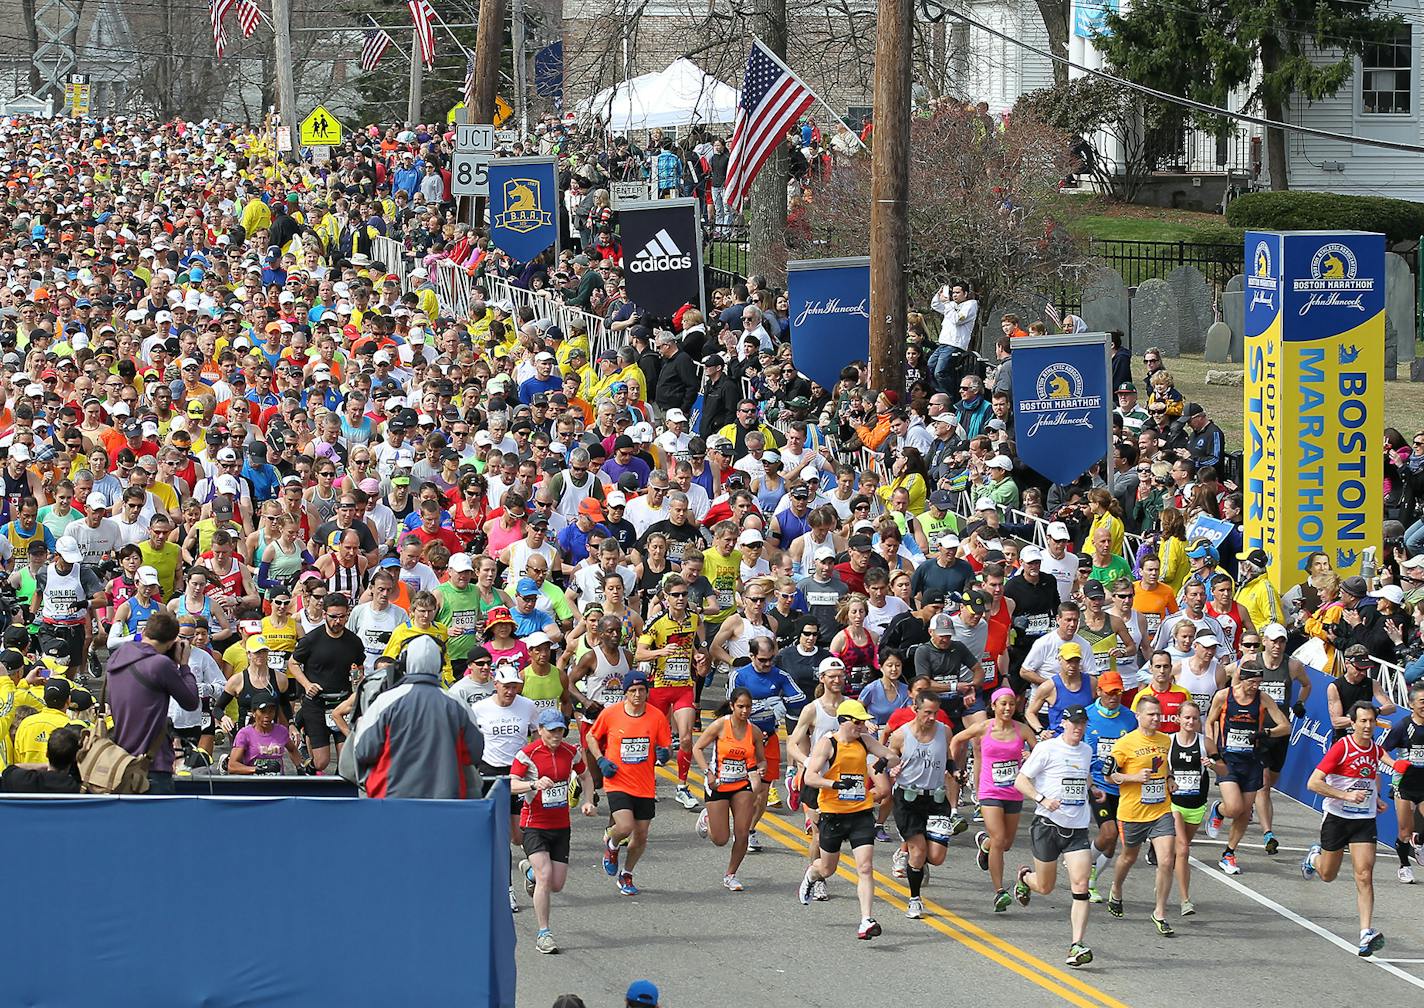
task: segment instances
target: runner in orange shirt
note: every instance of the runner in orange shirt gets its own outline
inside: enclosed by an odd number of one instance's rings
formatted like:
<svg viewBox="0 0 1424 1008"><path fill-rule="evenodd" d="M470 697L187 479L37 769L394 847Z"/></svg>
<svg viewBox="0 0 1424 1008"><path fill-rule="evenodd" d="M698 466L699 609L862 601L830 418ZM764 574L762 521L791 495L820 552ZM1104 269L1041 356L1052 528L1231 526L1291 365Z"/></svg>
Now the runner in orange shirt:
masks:
<svg viewBox="0 0 1424 1008"><path fill-rule="evenodd" d="M1132 609L1145 615L1148 639L1152 639L1161 623L1166 617L1176 612L1178 607L1175 595L1171 587L1160 580L1161 560L1154 555L1143 558L1139 570L1141 578L1135 585Z"/></svg>
<svg viewBox="0 0 1424 1008"><path fill-rule="evenodd" d="M656 788L655 767L671 759L671 730L665 714L648 706L648 675L639 668L624 675L624 702L603 708L587 736L588 753L601 769L613 822L605 834L604 871L615 878L621 895L637 895L631 872L646 848L649 826L656 813ZM626 859L620 872L619 844L628 839Z"/></svg>

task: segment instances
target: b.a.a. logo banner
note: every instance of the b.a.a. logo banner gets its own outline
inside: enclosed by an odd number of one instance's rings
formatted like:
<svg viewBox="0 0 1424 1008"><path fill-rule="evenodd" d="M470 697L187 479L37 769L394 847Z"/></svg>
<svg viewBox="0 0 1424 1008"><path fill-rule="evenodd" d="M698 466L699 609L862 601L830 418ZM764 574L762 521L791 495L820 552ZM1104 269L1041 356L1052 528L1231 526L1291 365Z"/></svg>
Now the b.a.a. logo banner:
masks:
<svg viewBox="0 0 1424 1008"><path fill-rule="evenodd" d="M557 243L559 206L554 158L507 158L490 161L488 169L490 237L493 244L519 262L527 262Z"/></svg>
<svg viewBox="0 0 1424 1008"><path fill-rule="evenodd" d="M839 380L842 368L853 360L867 360L869 351L870 299L870 273L868 256L842 259L788 261L788 303L793 360L797 369L826 389L833 389Z"/></svg>
<svg viewBox="0 0 1424 1008"><path fill-rule="evenodd" d="M1111 437L1110 342L1107 333L1022 337L1014 341L1013 355L1016 443L1020 460L1056 484L1072 482L1107 456Z"/></svg>
<svg viewBox="0 0 1424 1008"><path fill-rule="evenodd" d="M651 317L667 321L685 304L703 308L703 285L701 252L700 209L696 199L681 198L661 201L634 201L621 204L618 212L628 298Z"/></svg>

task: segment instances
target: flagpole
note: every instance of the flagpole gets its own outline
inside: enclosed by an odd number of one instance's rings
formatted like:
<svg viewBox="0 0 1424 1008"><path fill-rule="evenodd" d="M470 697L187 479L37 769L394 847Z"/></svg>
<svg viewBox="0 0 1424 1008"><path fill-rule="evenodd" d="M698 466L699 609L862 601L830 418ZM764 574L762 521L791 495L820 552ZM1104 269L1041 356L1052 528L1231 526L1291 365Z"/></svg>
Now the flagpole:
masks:
<svg viewBox="0 0 1424 1008"><path fill-rule="evenodd" d="M811 95L828 111L835 120L850 133L860 147L868 152L869 150L859 136L839 115L835 109L818 94L768 47L754 34L753 39L755 43L761 47L764 53L787 73L797 78Z"/></svg>
<svg viewBox="0 0 1424 1008"><path fill-rule="evenodd" d="M395 41L395 37L369 14L365 15L374 27L385 33L390 41L390 44L394 46L403 57L409 60L413 58Z"/></svg>
<svg viewBox="0 0 1424 1008"><path fill-rule="evenodd" d="M447 33L467 58L473 59L473 54L471 50L467 49L455 34L453 30L439 13L432 2L429 6L429 8L442 28L444 28Z"/></svg>

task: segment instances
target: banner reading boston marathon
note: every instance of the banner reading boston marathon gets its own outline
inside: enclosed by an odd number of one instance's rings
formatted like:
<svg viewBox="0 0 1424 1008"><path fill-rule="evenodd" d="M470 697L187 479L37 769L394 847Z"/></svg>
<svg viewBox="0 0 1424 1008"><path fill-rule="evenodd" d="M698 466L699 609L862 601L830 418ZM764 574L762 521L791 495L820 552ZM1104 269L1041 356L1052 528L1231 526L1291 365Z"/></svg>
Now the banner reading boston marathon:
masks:
<svg viewBox="0 0 1424 1008"><path fill-rule="evenodd" d="M1245 547L1267 553L1269 581L1282 593L1299 584L1312 553L1324 552L1341 578L1359 572L1364 550L1381 541L1383 465L1384 294L1384 236L1365 232L1248 232L1244 243L1247 263L1245 426Z"/></svg>
<svg viewBox="0 0 1424 1008"><path fill-rule="evenodd" d="M793 361L798 370L828 390L834 388L839 379L841 369L851 361L867 359L869 354L870 292L869 257L853 257L837 259L788 261L788 303Z"/></svg>
<svg viewBox="0 0 1424 1008"><path fill-rule="evenodd" d="M1070 483L1108 456L1112 430L1110 411L1110 340L1106 333L1023 337L1016 339L1013 344L1016 443L1021 461L1055 483Z"/></svg>
<svg viewBox="0 0 1424 1008"><path fill-rule="evenodd" d="M699 206L693 197L667 200L623 203L618 208L620 235L623 245L628 298L655 319L668 320L685 304L692 304L704 311Z"/></svg>
<svg viewBox="0 0 1424 1008"><path fill-rule="evenodd" d="M490 238L493 244L519 262L527 262L559 242L559 209L554 158L509 158L491 160L488 170Z"/></svg>

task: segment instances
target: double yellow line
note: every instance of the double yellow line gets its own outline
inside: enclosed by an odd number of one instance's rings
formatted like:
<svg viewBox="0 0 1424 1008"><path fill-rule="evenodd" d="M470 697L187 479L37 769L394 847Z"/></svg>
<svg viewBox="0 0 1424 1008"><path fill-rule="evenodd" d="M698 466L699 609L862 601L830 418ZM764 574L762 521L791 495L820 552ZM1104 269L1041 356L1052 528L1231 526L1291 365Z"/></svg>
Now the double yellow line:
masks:
<svg viewBox="0 0 1424 1008"><path fill-rule="evenodd" d="M1037 958L935 902L921 895L925 913L920 922L1026 980L1080 1008L1129 1008L1126 1004L1114 998L1064 969ZM757 826L760 834L803 856L808 854L810 845L804 834L773 813L768 811ZM875 871L875 893L886 903L902 912L907 908L908 889L892 878ZM838 869L839 875L854 885L858 881L855 871L843 863ZM676 775L660 767L659 774L676 783ZM694 771L689 775L700 782L700 776Z"/></svg>

